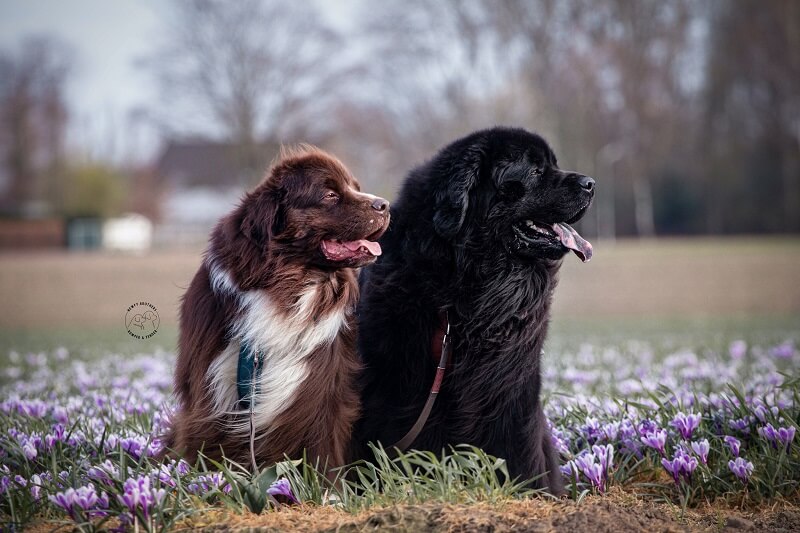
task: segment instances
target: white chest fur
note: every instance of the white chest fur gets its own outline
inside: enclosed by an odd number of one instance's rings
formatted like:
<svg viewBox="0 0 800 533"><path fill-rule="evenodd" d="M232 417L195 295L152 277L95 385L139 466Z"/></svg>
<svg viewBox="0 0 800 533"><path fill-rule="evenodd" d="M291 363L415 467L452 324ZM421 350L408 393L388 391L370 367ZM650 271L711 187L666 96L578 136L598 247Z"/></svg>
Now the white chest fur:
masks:
<svg viewBox="0 0 800 533"><path fill-rule="evenodd" d="M245 341L260 358L261 369L254 406L254 423L260 434L268 433L268 429L275 417L290 406L295 399L299 387L308 376L307 357L318 347L332 342L342 327L347 327L347 311L343 308L313 320L319 285L309 284L303 288L297 301L289 312L280 309L265 291L240 291L228 274L212 264L210 271L212 290L236 296L241 313L230 332L233 340L213 362L207 372L207 380L212 397L215 414L221 416L238 412L237 370L241 342ZM225 417L231 420L230 430L244 434L249 432L249 417Z"/></svg>

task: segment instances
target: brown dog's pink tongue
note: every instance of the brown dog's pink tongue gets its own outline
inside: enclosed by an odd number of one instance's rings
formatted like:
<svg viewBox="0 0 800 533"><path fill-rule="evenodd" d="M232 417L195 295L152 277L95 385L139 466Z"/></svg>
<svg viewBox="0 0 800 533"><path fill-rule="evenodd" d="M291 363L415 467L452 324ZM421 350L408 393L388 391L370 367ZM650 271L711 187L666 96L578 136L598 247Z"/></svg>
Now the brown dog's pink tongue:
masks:
<svg viewBox="0 0 800 533"><path fill-rule="evenodd" d="M342 242L342 245L346 247L349 250L354 252L358 250L362 246L366 248L372 255L376 256L380 256L382 252L381 245L377 242L370 241L363 239L362 240L354 241Z"/></svg>
<svg viewBox="0 0 800 533"><path fill-rule="evenodd" d="M564 246L572 250L584 263L591 259L593 251L591 243L584 239L569 225L565 223L556 223L551 226Z"/></svg>

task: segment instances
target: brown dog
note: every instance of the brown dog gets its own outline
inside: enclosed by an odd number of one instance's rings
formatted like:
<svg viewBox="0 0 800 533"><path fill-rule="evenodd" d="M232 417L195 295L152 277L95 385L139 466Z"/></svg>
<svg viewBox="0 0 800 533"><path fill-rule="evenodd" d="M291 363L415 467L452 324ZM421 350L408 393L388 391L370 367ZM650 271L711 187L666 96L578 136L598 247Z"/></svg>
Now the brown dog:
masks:
<svg viewBox="0 0 800 533"><path fill-rule="evenodd" d="M377 241L390 222L387 200L359 192L359 184L339 160L312 146L303 146L283 152L262 183L244 197L239 206L215 227L203 263L183 297L175 385L179 406L166 439L166 447L192 461L200 450L211 459L223 456L245 465L251 461L251 421L255 435L253 449L257 463L263 467L288 456L299 457L305 449L311 459L319 458L330 466L345 464L351 426L360 410L354 380L357 369L354 310L359 296L355 269L374 261L381 251Z"/></svg>

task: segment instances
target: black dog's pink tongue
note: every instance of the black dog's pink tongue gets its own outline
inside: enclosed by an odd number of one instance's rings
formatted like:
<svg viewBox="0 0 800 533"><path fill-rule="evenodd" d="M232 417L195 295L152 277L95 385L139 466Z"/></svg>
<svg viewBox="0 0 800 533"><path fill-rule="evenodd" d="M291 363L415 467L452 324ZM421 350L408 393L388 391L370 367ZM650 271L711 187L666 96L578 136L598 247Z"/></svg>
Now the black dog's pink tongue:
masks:
<svg viewBox="0 0 800 533"><path fill-rule="evenodd" d="M567 248L572 250L584 263L591 259L593 251L591 243L584 239L569 225L565 223L556 223L551 226L563 245Z"/></svg>

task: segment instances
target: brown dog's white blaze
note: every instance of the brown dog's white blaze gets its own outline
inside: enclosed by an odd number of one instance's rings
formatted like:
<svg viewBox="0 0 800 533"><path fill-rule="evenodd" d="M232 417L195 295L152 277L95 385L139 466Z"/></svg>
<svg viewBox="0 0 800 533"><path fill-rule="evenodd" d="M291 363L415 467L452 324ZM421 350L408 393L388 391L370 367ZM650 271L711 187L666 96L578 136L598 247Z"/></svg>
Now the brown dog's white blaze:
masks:
<svg viewBox="0 0 800 533"><path fill-rule="evenodd" d="M244 342L263 358L255 397L256 459L262 465L307 452L309 457L328 461L329 466L340 466L346 461L350 429L360 409L354 381L359 365L355 349L355 319L353 312L359 295L354 267L373 261L381 251L377 242L389 223L388 201L358 191L358 183L338 159L314 147L306 146L283 152L262 183L246 195L238 207L219 222L213 233L202 265L183 298L175 386L179 407L165 441L168 448L193 460L199 450L215 460L223 455L242 464L249 464L249 414L238 406L237 372L240 347Z"/></svg>

